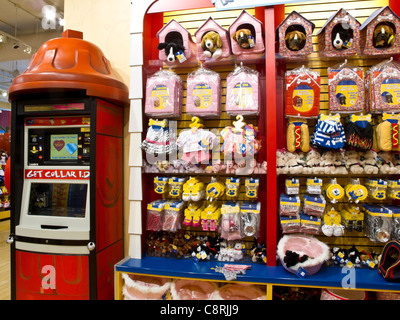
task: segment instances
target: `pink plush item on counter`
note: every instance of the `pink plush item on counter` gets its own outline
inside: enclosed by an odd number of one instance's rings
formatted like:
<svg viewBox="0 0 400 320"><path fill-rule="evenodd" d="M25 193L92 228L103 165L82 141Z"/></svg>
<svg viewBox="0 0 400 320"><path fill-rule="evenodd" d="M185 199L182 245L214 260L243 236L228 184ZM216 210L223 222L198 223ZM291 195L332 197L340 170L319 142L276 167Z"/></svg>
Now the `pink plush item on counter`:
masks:
<svg viewBox="0 0 400 320"><path fill-rule="evenodd" d="M212 300L215 293L216 293L218 289L218 285L212 282L197 280L190 280L183 279L179 280L172 281L171 288L171 295L173 300Z"/></svg>
<svg viewBox="0 0 400 320"><path fill-rule="evenodd" d="M220 77L218 73L203 67L201 67L188 75L187 82L187 90L186 113L192 116L205 117L220 117L221 113L221 84Z"/></svg>
<svg viewBox="0 0 400 320"><path fill-rule="evenodd" d="M125 300L161 300L170 288L171 286L171 280L164 278L156 277L122 273L122 277L125 283L123 287L123 293Z"/></svg>
<svg viewBox="0 0 400 320"><path fill-rule="evenodd" d="M225 110L230 115L258 115L260 107L260 83L259 74L257 71L245 66L237 66L227 77L227 89Z"/></svg>
<svg viewBox="0 0 400 320"><path fill-rule="evenodd" d="M177 117L181 116L183 92L182 82L179 76L173 72L166 70L160 70L147 79L146 86L145 112L147 116L169 118Z"/></svg>
<svg viewBox="0 0 400 320"><path fill-rule="evenodd" d="M265 300L266 298L265 292L259 287L255 285L245 284L227 284L219 288L218 293L215 297L215 299L222 300Z"/></svg>
<svg viewBox="0 0 400 320"><path fill-rule="evenodd" d="M228 30L231 40L232 53L235 55L236 60L243 61L262 58L265 50L263 32L264 28L262 23L257 19L248 13L247 11L243 10L242 12L229 28ZM249 42L251 43L249 47L245 48L239 45L238 41L235 40L237 32L244 29L249 30L253 39ZM247 38L247 34L243 36Z"/></svg>
<svg viewBox="0 0 400 320"><path fill-rule="evenodd" d="M317 273L320 269L324 262L330 258L330 250L328 246L324 243L315 238L310 236L296 235L286 235L281 238L278 244L277 249L277 254L284 268L291 273L295 273L300 267L306 271L308 276ZM307 255L308 259L303 262L299 262L293 266L287 267L284 261L288 250L297 253L301 257Z"/></svg>

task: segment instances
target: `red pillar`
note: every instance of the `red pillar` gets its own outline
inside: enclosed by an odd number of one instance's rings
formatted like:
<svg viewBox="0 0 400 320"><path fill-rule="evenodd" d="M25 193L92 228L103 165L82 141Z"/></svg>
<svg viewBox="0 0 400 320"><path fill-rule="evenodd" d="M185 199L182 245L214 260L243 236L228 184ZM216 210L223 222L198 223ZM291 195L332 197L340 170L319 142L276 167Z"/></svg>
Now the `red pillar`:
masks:
<svg viewBox="0 0 400 320"><path fill-rule="evenodd" d="M267 147L267 161L268 165L267 172L267 217L266 222L267 238L267 266L276 266L277 225L277 184L276 161L277 131L277 107L276 84L277 76L275 54L275 29L279 20L275 13L282 12L281 7L271 7L265 7L264 16L265 38L265 59L266 81L266 107L267 139L266 143Z"/></svg>
<svg viewBox="0 0 400 320"><path fill-rule="evenodd" d="M399 16L400 16L400 1L398 0L389 0L389 5L392 10Z"/></svg>

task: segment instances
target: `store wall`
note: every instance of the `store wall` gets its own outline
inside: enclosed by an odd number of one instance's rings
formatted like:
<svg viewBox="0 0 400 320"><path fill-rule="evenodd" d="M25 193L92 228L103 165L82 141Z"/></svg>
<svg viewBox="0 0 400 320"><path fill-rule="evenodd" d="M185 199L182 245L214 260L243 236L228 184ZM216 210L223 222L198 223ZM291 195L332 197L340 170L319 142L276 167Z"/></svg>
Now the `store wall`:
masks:
<svg viewBox="0 0 400 320"><path fill-rule="evenodd" d="M109 61L118 79L125 83L129 88L130 72L129 62L130 52L130 27L131 1L127 0L65 0L64 11L65 25L64 29L70 29L82 31L85 40L97 45L103 52ZM124 188L124 216L125 256L127 255L128 249L127 231L128 225L128 215L129 203L127 194L129 175L125 173ZM124 112L124 172L129 172L128 164L129 144L128 122L129 118L129 108L126 108Z"/></svg>

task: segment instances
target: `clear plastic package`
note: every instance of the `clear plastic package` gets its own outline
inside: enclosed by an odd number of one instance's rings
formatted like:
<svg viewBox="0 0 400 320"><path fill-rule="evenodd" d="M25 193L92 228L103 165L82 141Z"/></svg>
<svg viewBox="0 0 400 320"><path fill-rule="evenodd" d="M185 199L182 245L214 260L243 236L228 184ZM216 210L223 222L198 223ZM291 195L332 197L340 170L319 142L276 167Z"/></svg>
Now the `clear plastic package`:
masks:
<svg viewBox="0 0 400 320"><path fill-rule="evenodd" d="M258 196L259 180L258 178L246 178L245 181L245 194L246 198L254 200L255 198L256 200Z"/></svg>
<svg viewBox="0 0 400 320"><path fill-rule="evenodd" d="M236 67L227 77L227 90L225 110L230 115L258 115L260 107L260 79L259 72L243 65Z"/></svg>
<svg viewBox="0 0 400 320"><path fill-rule="evenodd" d="M360 232L363 230L364 224L364 215L363 211L361 211L359 207L354 205L346 205L340 212L342 218L341 220L344 227L346 231L355 231Z"/></svg>
<svg viewBox="0 0 400 320"><path fill-rule="evenodd" d="M225 202L221 208L221 221L220 228L221 238L228 240L228 241L233 240L238 240L242 238L242 223L240 209L240 202Z"/></svg>
<svg viewBox="0 0 400 320"><path fill-rule="evenodd" d="M221 83L219 74L202 66L201 67L188 75L187 82L187 90L186 113L193 116L204 117L219 117L221 114Z"/></svg>
<svg viewBox="0 0 400 320"><path fill-rule="evenodd" d="M329 100L329 111L343 113L351 113L364 111L364 74L362 68L352 66L346 62L334 66L328 69Z"/></svg>
<svg viewBox="0 0 400 320"><path fill-rule="evenodd" d="M298 178L289 178L285 180L285 191L287 195L295 195L299 194L299 189L300 185L299 180Z"/></svg>
<svg viewBox="0 0 400 320"><path fill-rule="evenodd" d="M285 194L281 194L280 197L280 215L291 216L299 214L299 213L301 209L301 201L299 196L289 196Z"/></svg>
<svg viewBox="0 0 400 320"><path fill-rule="evenodd" d="M326 205L326 201L322 195L314 196L308 195L304 195L303 198L304 202L303 207L303 212L308 215L312 215L314 216L321 217L324 213Z"/></svg>
<svg viewBox="0 0 400 320"><path fill-rule="evenodd" d="M160 231L162 230L164 215L164 208L167 201L168 200L161 199L163 200L157 200L152 202L147 205L147 227L146 229L150 231Z"/></svg>
<svg viewBox="0 0 400 320"><path fill-rule="evenodd" d="M166 118L179 117L182 111L182 107L183 91L182 82L179 76L172 71L160 69L159 71L149 77L146 82L145 114L151 117L162 117Z"/></svg>
<svg viewBox="0 0 400 320"><path fill-rule="evenodd" d="M176 231L181 229L182 225L182 221L184 206L184 201L180 200L176 200L178 201L168 201L165 205L164 210L164 214L162 230L167 231L176 232Z"/></svg>
<svg viewBox="0 0 400 320"><path fill-rule="evenodd" d="M377 242L381 242L385 243L391 239L392 227L392 212L388 209L382 206L376 205L368 205L364 204L362 207L366 212L366 219L365 232L367 237L372 241Z"/></svg>
<svg viewBox="0 0 400 320"><path fill-rule="evenodd" d="M321 178L308 178L306 181L306 192L309 194L316 195L320 195L322 192L322 185L323 183Z"/></svg>
<svg viewBox="0 0 400 320"><path fill-rule="evenodd" d="M300 214L298 213L299 214L289 216L283 215L280 216L280 220L282 229L282 231L284 234L291 233L296 233L300 232Z"/></svg>
<svg viewBox="0 0 400 320"><path fill-rule="evenodd" d="M240 178L232 177L228 177L230 178L227 178L225 183L226 189L225 193L227 197L231 198L229 199L234 199L238 197L239 193L240 182Z"/></svg>
<svg viewBox="0 0 400 320"><path fill-rule="evenodd" d="M387 194L388 198L395 200L400 200L400 179L397 179L395 180L392 179L387 181Z"/></svg>
<svg viewBox="0 0 400 320"><path fill-rule="evenodd" d="M392 216L392 232L391 236L392 240L395 240L400 241L400 207L398 206L384 206L391 212Z"/></svg>
<svg viewBox="0 0 400 320"><path fill-rule="evenodd" d="M260 224L260 218L261 202L250 202L244 201L241 206L241 215L243 230L243 235L246 237L253 237L258 238L259 234Z"/></svg>
<svg viewBox="0 0 400 320"><path fill-rule="evenodd" d="M163 194L167 192L167 188L168 182L169 181L168 177L158 177L158 176L154 178L154 191L159 194Z"/></svg>
<svg viewBox="0 0 400 320"><path fill-rule="evenodd" d="M320 233L321 225L321 218L317 216L309 215L302 212L300 214L300 232L308 234L315 234L315 235Z"/></svg>
<svg viewBox="0 0 400 320"><path fill-rule="evenodd" d="M177 198L181 198L182 196L183 190L183 186L186 180L186 178L180 177L170 177L168 181L168 194L170 197Z"/></svg>
<svg viewBox="0 0 400 320"><path fill-rule="evenodd" d="M375 113L388 112L400 112L400 63L391 58L371 67L366 74L366 104L367 112Z"/></svg>
<svg viewBox="0 0 400 320"><path fill-rule="evenodd" d="M382 200L386 199L387 187L387 181L380 179L366 179L365 182L366 187L367 185L368 195L369 197L376 200Z"/></svg>
<svg viewBox="0 0 400 320"><path fill-rule="evenodd" d="M301 117L318 117L320 108L320 82L321 82L319 73L316 72L303 66L286 72L286 116Z"/></svg>
<svg viewBox="0 0 400 320"><path fill-rule="evenodd" d="M349 179L349 182L344 188L347 200L350 202L358 203L364 201L368 196L368 192L367 188L363 185L361 184L359 179Z"/></svg>

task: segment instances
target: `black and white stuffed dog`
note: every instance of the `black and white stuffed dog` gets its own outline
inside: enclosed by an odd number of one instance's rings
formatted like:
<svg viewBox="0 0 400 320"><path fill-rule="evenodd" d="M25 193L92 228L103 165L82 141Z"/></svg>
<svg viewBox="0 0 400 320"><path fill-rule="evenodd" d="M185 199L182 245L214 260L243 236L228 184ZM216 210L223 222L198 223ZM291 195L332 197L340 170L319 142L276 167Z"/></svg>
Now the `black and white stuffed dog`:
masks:
<svg viewBox="0 0 400 320"><path fill-rule="evenodd" d="M176 55L178 52L182 52L182 54L185 50L185 48L181 39L173 39L169 42L167 42L159 43L157 49L160 50L165 50L165 53L167 57L167 61L170 62L174 62L176 59Z"/></svg>
<svg viewBox="0 0 400 320"><path fill-rule="evenodd" d="M332 46L338 50L346 49L349 48L352 44L353 39L352 38L352 31L350 25L346 23L341 23L337 25L333 28L332 35Z"/></svg>

